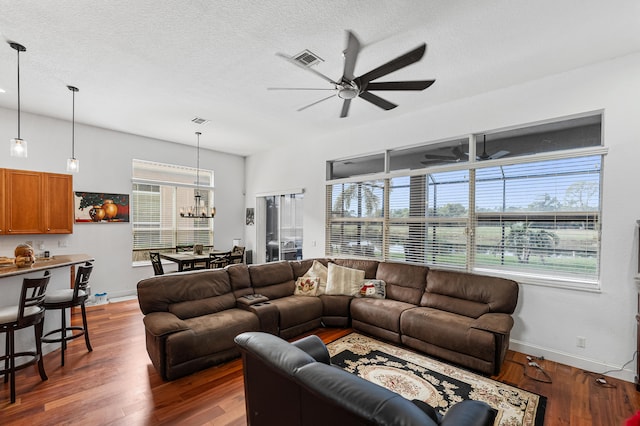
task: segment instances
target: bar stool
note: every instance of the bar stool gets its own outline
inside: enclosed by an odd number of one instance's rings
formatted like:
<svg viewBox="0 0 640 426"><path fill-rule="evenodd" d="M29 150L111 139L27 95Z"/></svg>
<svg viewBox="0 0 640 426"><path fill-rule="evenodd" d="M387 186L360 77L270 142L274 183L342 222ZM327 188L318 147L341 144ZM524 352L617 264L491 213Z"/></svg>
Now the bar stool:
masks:
<svg viewBox="0 0 640 426"><path fill-rule="evenodd" d="M10 383L10 393L11 403L15 403L16 398L15 385L15 372L29 366L37 363L40 376L43 381L48 379L44 369L41 345L41 340L43 332L43 323L45 310L43 306L46 288L50 278L48 270L42 278L33 279L29 278L24 278L20 298L19 305L0 308L0 332L6 333L5 355L0 357L0 361L4 360L4 369L0 369L0 374L4 375L4 383L9 377ZM36 351L15 352L15 331L34 325ZM31 357L28 361L16 366L15 360L22 357Z"/></svg>
<svg viewBox="0 0 640 426"><path fill-rule="evenodd" d="M88 351L92 352L87 325L85 303L88 297L86 290L93 267L92 263L88 262L85 265L79 266L76 277L73 289L55 290L46 294L44 305L45 310L61 309L61 328L46 333L42 339L43 342L48 343L61 342L61 366L65 365L64 354L67 347L67 342L83 335ZM76 305L81 307L83 326L66 326L66 309L75 307ZM60 337L47 337L59 333ZM74 331L80 331L75 334Z"/></svg>

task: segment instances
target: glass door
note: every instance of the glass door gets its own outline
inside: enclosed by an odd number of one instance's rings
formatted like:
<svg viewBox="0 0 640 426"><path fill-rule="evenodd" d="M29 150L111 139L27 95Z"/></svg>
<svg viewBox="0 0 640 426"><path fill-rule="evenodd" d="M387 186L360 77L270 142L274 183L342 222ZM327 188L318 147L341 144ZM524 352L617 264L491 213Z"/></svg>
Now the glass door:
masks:
<svg viewBox="0 0 640 426"><path fill-rule="evenodd" d="M302 212L303 193L279 195L261 197L256 204L263 207L258 210L263 217L259 218L259 223L263 223L264 249L265 262L302 259Z"/></svg>

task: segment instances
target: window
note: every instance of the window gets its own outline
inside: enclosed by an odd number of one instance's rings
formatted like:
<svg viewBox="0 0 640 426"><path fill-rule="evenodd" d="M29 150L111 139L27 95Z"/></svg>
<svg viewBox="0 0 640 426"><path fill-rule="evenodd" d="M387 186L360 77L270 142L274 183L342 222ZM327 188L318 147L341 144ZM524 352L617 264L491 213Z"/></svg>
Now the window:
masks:
<svg viewBox="0 0 640 426"><path fill-rule="evenodd" d="M180 209L193 204L197 189L202 198L202 202L207 206L213 206L213 172L200 169L198 175L200 185L196 185L197 170L193 168L137 160L133 160L132 205L133 227L133 249L132 258L133 262L148 260L148 251L173 252L177 245L201 244L205 246L213 246L213 219L180 217Z"/></svg>
<svg viewBox="0 0 640 426"><path fill-rule="evenodd" d="M600 241L600 198L603 149L601 145L601 116L597 115L448 141L426 146L386 151L388 170L360 180L347 170L340 171L349 179L334 178L327 186L327 256L355 255L370 258L421 264L438 267L503 275L516 279L575 288L598 288Z"/></svg>

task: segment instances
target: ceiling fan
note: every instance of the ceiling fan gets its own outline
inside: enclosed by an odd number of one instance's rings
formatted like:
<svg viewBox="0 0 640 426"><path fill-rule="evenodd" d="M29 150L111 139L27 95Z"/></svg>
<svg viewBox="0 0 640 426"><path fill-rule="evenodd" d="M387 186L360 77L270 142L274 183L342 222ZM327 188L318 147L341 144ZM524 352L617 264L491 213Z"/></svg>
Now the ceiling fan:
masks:
<svg viewBox="0 0 640 426"><path fill-rule="evenodd" d="M358 77L354 75L355 65L361 49L361 44L357 37L351 31L347 31L347 45L343 52L344 60L344 68L342 77L336 81L312 68L304 65L288 55L277 53L277 55L302 68L315 74L334 86L330 89L298 88L269 88L269 90L330 90L336 92L328 96L298 109L300 111L336 96L344 101L340 116L342 118L347 117L352 99L359 97L385 110L389 110L397 107L397 105L374 94L370 91L421 91L432 85L436 80L399 81L387 82L374 82L374 80L417 62L422 58L426 50L426 43L422 44L418 47Z"/></svg>
<svg viewBox="0 0 640 426"><path fill-rule="evenodd" d="M459 162L468 159L468 153L463 151L461 145L457 145L451 148L451 155L425 154L426 161L421 161L421 164L427 165L434 162ZM501 150L491 154L487 153L486 148L486 135L483 135L483 152L475 157L477 160L482 161L501 158L509 154L511 152L506 150Z"/></svg>

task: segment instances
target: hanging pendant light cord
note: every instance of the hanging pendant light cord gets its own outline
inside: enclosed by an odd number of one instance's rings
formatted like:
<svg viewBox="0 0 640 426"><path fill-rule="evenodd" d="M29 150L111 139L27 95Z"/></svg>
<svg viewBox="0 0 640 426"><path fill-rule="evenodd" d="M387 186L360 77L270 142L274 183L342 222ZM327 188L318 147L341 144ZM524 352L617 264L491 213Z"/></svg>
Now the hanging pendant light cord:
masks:
<svg viewBox="0 0 640 426"><path fill-rule="evenodd" d="M17 84L18 106L18 139L21 139L20 134L20 118L21 114L20 97L20 63L19 59L20 53L20 49L18 48L16 49L17 53Z"/></svg>
<svg viewBox="0 0 640 426"><path fill-rule="evenodd" d="M72 159L75 159L75 90L71 89L69 90L72 90Z"/></svg>
<svg viewBox="0 0 640 426"><path fill-rule="evenodd" d="M196 187L196 192L198 196L200 195L199 192L199 151L200 141L199 143L201 132L196 132L197 138L197 167L196 174L197 172Z"/></svg>

